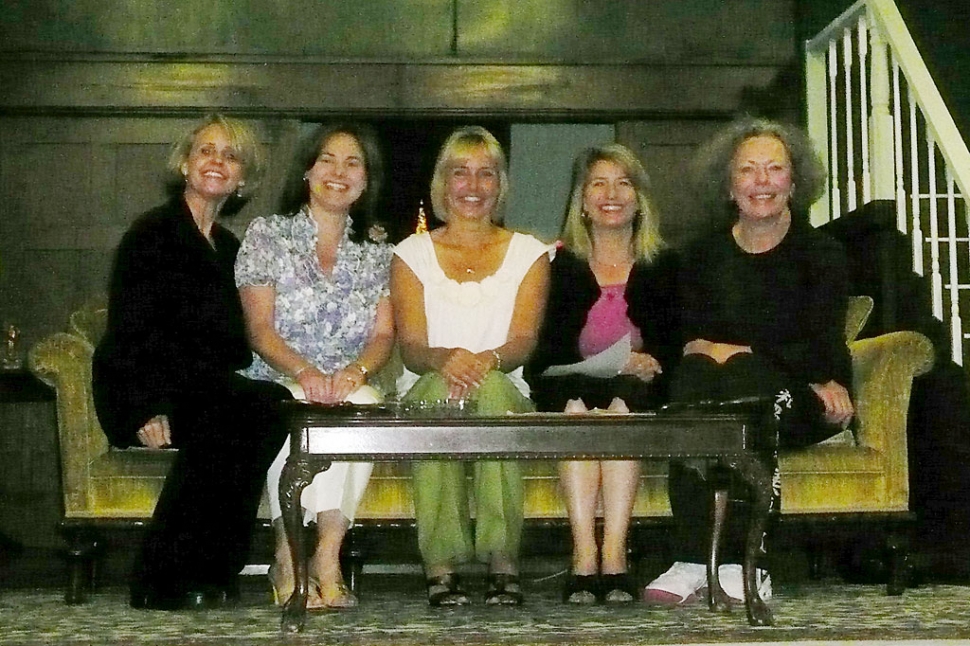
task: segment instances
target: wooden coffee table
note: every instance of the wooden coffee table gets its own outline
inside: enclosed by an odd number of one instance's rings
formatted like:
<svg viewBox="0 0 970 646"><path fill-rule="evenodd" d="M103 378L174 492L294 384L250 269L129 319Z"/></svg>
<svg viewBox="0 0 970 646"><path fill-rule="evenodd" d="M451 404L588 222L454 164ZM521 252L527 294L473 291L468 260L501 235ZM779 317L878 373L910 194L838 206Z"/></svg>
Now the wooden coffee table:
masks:
<svg viewBox="0 0 970 646"><path fill-rule="evenodd" d="M325 406L299 402L285 403L284 416L290 432L291 449L280 484L281 508L295 564L295 591L282 609L282 629L286 632L300 632L305 622L308 587L307 554L302 526L301 493L317 472L327 469L332 461L387 461L513 459L644 459L707 458L737 473L749 485L753 496L743 564L747 616L752 625L770 625L772 620L771 610L760 596L755 578L757 560L769 514L772 493L770 459L776 445L774 426L761 407L733 408L705 407L623 415L512 414L501 417L469 417L448 409L426 412L404 411L388 407ZM714 611L728 611L732 604L717 580L718 552L727 502L727 491L715 493L715 521L708 564L709 604Z"/></svg>

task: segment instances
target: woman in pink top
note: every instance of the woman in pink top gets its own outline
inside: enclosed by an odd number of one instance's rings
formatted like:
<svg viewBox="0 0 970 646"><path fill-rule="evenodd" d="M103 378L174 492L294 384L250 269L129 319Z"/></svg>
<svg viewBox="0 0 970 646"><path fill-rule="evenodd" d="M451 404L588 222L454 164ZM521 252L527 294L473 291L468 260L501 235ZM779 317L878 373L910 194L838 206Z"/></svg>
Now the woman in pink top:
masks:
<svg viewBox="0 0 970 646"><path fill-rule="evenodd" d="M675 268L672 255L661 251L664 246L658 230L657 214L647 193L648 178L642 164L630 150L618 143L586 149L575 160L571 192L562 234L563 247L553 260L548 304L538 346L527 371L538 410L583 413L595 407L621 413L654 408L662 401L663 376L678 353L674 307ZM626 546L628 529L640 473L639 461L568 461L560 464L560 478L570 520L573 539L572 573L563 596L569 604L632 602L635 588L627 575ZM633 351L625 366L611 379L584 376L541 377L548 366L574 363L607 349L627 335ZM604 534L601 548L595 538L597 502L603 497Z"/></svg>

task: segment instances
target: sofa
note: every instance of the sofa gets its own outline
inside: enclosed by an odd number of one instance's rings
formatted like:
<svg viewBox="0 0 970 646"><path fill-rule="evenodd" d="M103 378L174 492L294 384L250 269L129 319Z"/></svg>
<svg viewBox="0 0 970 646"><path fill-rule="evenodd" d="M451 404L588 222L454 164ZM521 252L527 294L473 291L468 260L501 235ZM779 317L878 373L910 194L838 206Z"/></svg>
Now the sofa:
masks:
<svg viewBox="0 0 970 646"><path fill-rule="evenodd" d="M781 524L810 521L812 531L798 533L825 541L827 527L847 521L874 520L884 532L897 568L905 561L905 523L910 520L907 442L907 415L913 378L930 370L934 356L931 342L922 334L906 331L887 333L874 338L858 338L873 305L869 297L852 297L846 324L846 337L853 359L853 391L858 414L852 429L828 442L780 456L782 489ZM29 370L55 389L64 503L63 531L68 540L69 574L66 598L69 603L81 602L92 583L95 549L106 529L139 527L150 518L175 450L117 449L110 446L99 425L92 402L91 379L92 352L105 326L106 306L102 298L84 306L70 317L69 329L41 340L28 353ZM378 558L397 541L366 540L368 532L391 528L413 535L413 507L408 464L399 463L377 464L359 509L357 523L347 545L363 545L366 558ZM555 463L528 460L524 465L526 527L566 526L566 511L559 493ZM633 515L638 525L670 517L666 488L666 462L645 463ZM890 591L901 592L902 580L894 575L890 581ZM377 377L390 385L394 377L392 368Z"/></svg>

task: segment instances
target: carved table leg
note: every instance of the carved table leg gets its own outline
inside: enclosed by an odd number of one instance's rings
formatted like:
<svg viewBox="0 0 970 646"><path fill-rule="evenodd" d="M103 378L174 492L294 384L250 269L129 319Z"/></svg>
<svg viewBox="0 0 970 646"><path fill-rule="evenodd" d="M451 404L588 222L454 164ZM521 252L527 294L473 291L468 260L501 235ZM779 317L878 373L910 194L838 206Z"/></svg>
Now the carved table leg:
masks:
<svg viewBox="0 0 970 646"><path fill-rule="evenodd" d="M287 459L280 482L280 503L293 564L295 585L294 592L284 605L282 613L281 630L287 633L299 632L303 629L305 621L308 585L307 559L300 501L303 489L312 481L315 472L311 467L308 456L294 452ZM329 462L322 464L323 469L329 468Z"/></svg>
<svg viewBox="0 0 970 646"><path fill-rule="evenodd" d="M727 489L719 488L714 493L714 519L711 545L707 567L708 595L709 608L716 612L729 612L731 608L730 599L721 586L719 578L719 553L722 540L727 513L728 499Z"/></svg>
<svg viewBox="0 0 970 646"><path fill-rule="evenodd" d="M772 501L772 472L760 457L751 454L726 460L726 464L740 475L750 486L752 494L751 507L751 517L746 538L743 568L746 607L749 623L753 625L772 625L773 619L771 611L761 596L757 579L757 566L762 547Z"/></svg>

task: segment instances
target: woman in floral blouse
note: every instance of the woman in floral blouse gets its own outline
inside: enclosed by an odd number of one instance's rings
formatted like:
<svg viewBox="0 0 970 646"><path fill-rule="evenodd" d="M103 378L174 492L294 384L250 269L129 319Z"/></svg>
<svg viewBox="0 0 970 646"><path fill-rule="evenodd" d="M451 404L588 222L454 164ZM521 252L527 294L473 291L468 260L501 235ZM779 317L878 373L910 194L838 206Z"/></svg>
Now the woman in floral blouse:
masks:
<svg viewBox="0 0 970 646"><path fill-rule="evenodd" d="M236 263L236 282L241 294L250 341L257 355L246 375L288 384L297 396L317 403L377 403L381 395L367 384L368 376L386 363L394 341L393 320L387 294L391 246L363 239L383 239L383 230L369 223L381 182L381 160L375 137L370 129L357 125L320 126L302 145L289 176L280 214L254 220L248 229ZM306 522L316 518L319 542L309 566L310 586L308 607L348 608L357 605L357 599L344 584L338 558L341 545L373 467L364 463L334 463L329 470L319 473L301 495ZM287 601L294 588L293 565L282 521L278 490L281 471L290 447L285 446L267 473L271 512L276 530L276 558L269 575L278 604Z"/></svg>

